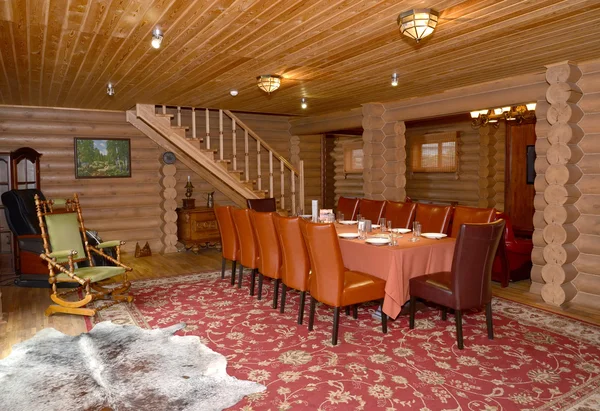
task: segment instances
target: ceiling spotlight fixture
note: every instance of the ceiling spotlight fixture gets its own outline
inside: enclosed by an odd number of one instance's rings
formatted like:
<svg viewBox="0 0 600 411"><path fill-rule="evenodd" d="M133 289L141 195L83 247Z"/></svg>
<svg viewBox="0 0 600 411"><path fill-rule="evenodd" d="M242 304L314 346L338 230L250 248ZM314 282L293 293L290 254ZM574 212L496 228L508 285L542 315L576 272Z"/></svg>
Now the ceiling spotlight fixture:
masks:
<svg viewBox="0 0 600 411"><path fill-rule="evenodd" d="M279 88L281 83L281 77L276 75L261 75L257 77L257 84L259 88L269 94Z"/></svg>
<svg viewBox="0 0 600 411"><path fill-rule="evenodd" d="M303 98L305 97L301 98L301 108L303 109L307 109L308 106L305 98Z"/></svg>
<svg viewBox="0 0 600 411"><path fill-rule="evenodd" d="M233 89L231 90L230 91L230 95L234 97L238 95L238 90L234 89Z"/></svg>
<svg viewBox="0 0 600 411"><path fill-rule="evenodd" d="M156 49L160 48L163 38L163 36L160 30L160 29L157 28L153 31L151 43L152 47Z"/></svg>
<svg viewBox="0 0 600 411"><path fill-rule="evenodd" d="M391 77L391 86L395 87L398 86L398 78L397 73L393 73Z"/></svg>
<svg viewBox="0 0 600 411"><path fill-rule="evenodd" d="M108 96L113 96L115 94L115 90L113 85L110 83L108 83L107 87L106 92Z"/></svg>
<svg viewBox="0 0 600 411"><path fill-rule="evenodd" d="M400 33L414 39L418 43L422 39L430 35L434 30L438 22L439 15L440 14L430 9L414 9L401 13L396 21L400 27Z"/></svg>

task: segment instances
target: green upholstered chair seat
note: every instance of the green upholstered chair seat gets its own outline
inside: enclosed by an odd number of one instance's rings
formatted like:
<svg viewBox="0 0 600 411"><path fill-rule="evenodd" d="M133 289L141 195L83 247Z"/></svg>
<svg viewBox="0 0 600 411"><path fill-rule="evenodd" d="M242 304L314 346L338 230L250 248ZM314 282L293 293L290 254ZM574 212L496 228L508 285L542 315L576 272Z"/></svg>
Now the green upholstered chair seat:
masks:
<svg viewBox="0 0 600 411"><path fill-rule="evenodd" d="M77 217L77 213L72 212L49 215L44 216L48 232L51 247L53 251L64 250L74 250L78 252L74 257L75 260L87 259L82 239L79 223ZM58 263L68 262L68 258L57 258Z"/></svg>
<svg viewBox="0 0 600 411"><path fill-rule="evenodd" d="M97 282L125 273L125 268L112 266L96 266L92 267L84 267L76 269L74 272L75 275L84 280L89 279L91 283ZM73 281L67 274L61 273L57 275L57 281Z"/></svg>

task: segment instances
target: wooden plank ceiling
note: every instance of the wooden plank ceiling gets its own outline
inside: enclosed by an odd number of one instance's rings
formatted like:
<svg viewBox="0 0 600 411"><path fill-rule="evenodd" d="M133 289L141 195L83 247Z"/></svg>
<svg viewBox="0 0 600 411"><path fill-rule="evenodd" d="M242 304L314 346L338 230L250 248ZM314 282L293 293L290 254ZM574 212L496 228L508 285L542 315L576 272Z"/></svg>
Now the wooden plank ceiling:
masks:
<svg viewBox="0 0 600 411"><path fill-rule="evenodd" d="M0 0L0 104L31 105L124 110L139 102L298 115L313 115L357 107L364 103L390 101L440 92L444 90L542 70L544 65L565 60L584 61L600 57L600 0L434 0L424 1L408 0L368 1L344 0ZM399 13L417 7L430 7L442 13L435 33L420 44L400 35L396 21ZM283 76L281 88L270 95L258 90L255 77L269 72ZM150 46L151 32L156 26L164 32L163 46L157 50ZM395 89L389 85L392 72L398 72L400 83ZM116 94L110 98L106 93L107 82L115 84ZM309 108L301 111L300 97L307 97ZM238 97L230 97L229 89L239 89Z"/></svg>

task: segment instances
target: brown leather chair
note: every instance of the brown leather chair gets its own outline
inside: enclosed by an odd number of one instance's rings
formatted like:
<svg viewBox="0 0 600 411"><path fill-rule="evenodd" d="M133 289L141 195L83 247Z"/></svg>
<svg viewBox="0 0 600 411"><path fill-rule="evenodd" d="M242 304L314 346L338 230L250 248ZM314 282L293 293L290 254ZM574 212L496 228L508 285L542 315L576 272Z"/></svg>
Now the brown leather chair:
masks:
<svg viewBox="0 0 600 411"><path fill-rule="evenodd" d="M382 200L372 200L362 198L359 202L359 212L364 219L370 220L374 224L378 224L380 219L384 216L386 201Z"/></svg>
<svg viewBox="0 0 600 411"><path fill-rule="evenodd" d="M243 268L245 267L252 270L251 275L250 295L254 296L255 281L259 266L259 254L257 241L250 218L250 209L231 209L232 216L239 242L240 250L240 254L238 276L238 288L241 288L243 275Z"/></svg>
<svg viewBox="0 0 600 411"><path fill-rule="evenodd" d="M309 322L309 331L313 330L315 307L317 300L334 308L334 314L332 344L336 346L338 337L339 313L341 307L354 306L361 303L376 300L382 300L385 295L385 281L362 272L345 270L340 248L334 224L326 224L310 223L303 220L299 223L307 246L312 273L309 279L309 288L311 295ZM383 333L387 333L387 317L382 311L382 327Z"/></svg>
<svg viewBox="0 0 600 411"><path fill-rule="evenodd" d="M258 290L258 300L262 300L262 294L263 280L265 276L274 279L273 302L273 308L277 308L279 285L281 281L281 265L282 263L281 252L273 219L274 212L258 212L251 209L250 216L254 232L258 241L259 263L258 271L259 275Z"/></svg>
<svg viewBox="0 0 600 411"><path fill-rule="evenodd" d="M343 213L345 220L356 220L357 213L358 209L359 199L357 198L339 197L337 207L337 211Z"/></svg>
<svg viewBox="0 0 600 411"><path fill-rule="evenodd" d="M415 218L416 212L417 203L407 202L401 202L387 201L385 208L385 217L387 221L392 221L392 228L412 228L412 224Z"/></svg>
<svg viewBox="0 0 600 411"><path fill-rule="evenodd" d="M461 206L456 206L453 213L451 233L450 237L457 238L461 224L484 223L488 223L495 220L496 212L495 208L480 208Z"/></svg>
<svg viewBox="0 0 600 411"><path fill-rule="evenodd" d="M282 257L282 294L281 299L280 312L283 313L285 309L286 294L288 288L294 289L300 291L300 301L297 323L302 325L306 294L309 288L310 261L300 227L299 217L283 217L278 215L274 215L275 226L279 241Z"/></svg>
<svg viewBox="0 0 600 411"><path fill-rule="evenodd" d="M221 278L223 279L225 275L225 269L227 260L232 261L231 276L231 286L235 283L236 264L240 257L240 248L237 234L233 220L231 206L219 206L214 208L215 213L221 238L222 256L222 267Z"/></svg>
<svg viewBox="0 0 600 411"><path fill-rule="evenodd" d="M505 225L504 219L485 224L465 224L461 225L455 247L451 272L440 272L412 278L409 283L410 295L410 316L409 325L410 329L414 328L415 307L416 299L421 298L443 306L442 319L446 321L447 307L455 310L458 349L463 349L462 311L486 305L486 320L489 339L493 339L493 329L491 305L492 294L491 279L493 262Z"/></svg>
<svg viewBox="0 0 600 411"><path fill-rule="evenodd" d="M435 233L446 233L449 225L452 214L452 206L446 206L430 204L417 203L417 207L415 220L421 223L421 232L426 233L430 232Z"/></svg>
<svg viewBox="0 0 600 411"><path fill-rule="evenodd" d="M274 198L264 198L262 199L247 199L247 204L248 208L260 212L276 212L277 208L276 199Z"/></svg>

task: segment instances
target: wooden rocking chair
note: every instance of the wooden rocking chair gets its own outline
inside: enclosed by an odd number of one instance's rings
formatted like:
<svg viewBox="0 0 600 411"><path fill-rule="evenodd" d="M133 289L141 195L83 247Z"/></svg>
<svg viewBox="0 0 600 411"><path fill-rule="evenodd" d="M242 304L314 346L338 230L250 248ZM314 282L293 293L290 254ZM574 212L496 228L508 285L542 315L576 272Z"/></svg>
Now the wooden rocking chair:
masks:
<svg viewBox="0 0 600 411"><path fill-rule="evenodd" d="M94 247L88 244L85 233L85 229L78 197L75 193L72 199L62 200L41 200L36 194L35 203L45 251L39 256L48 263L49 275L49 281L52 287L51 298L57 305L50 305L44 313L49 316L55 313L62 313L93 316L100 310L121 302L133 302L133 297L126 294L130 287L126 272L133 270L120 262L120 246L125 243L119 240L103 242ZM123 284L114 288L104 288L96 283L119 275L123 275ZM95 266L92 259L91 252L98 254L116 266ZM63 292L58 292L57 283L61 282L80 283L79 287ZM98 308L90 308L85 306L89 303L98 299L112 300ZM101 250L110 247L116 247L116 260ZM62 297L73 293L80 296L84 294L84 298L74 301L69 301ZM78 267L85 260L89 266Z"/></svg>

